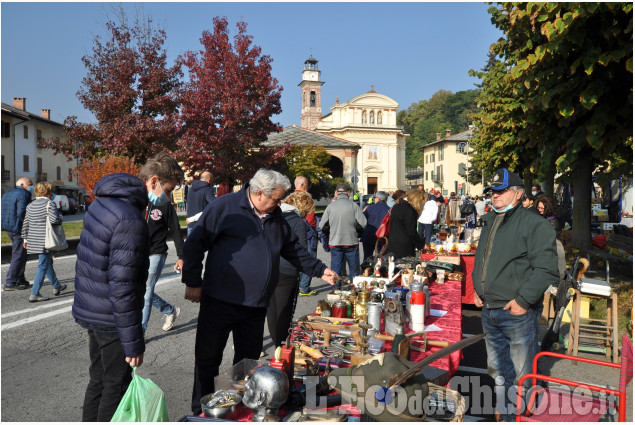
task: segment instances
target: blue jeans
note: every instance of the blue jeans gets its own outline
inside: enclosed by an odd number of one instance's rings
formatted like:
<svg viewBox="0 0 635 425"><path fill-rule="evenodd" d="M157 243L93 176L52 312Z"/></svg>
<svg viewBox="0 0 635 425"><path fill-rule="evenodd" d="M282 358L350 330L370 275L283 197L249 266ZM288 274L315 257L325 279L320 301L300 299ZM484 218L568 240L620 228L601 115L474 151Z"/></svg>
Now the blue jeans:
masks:
<svg viewBox="0 0 635 425"><path fill-rule="evenodd" d="M34 280L31 295L40 295L40 289L43 283L45 275L49 279L54 289L58 288L61 286L56 276L55 272L53 268L53 261L52 252L45 253L39 254L39 261L37 271Z"/></svg>
<svg viewBox="0 0 635 425"><path fill-rule="evenodd" d="M301 272L300 273L300 277L299 284L300 292L304 293L308 293L310 290L310 288L312 277ZM317 255L316 251L310 248L307 248L308 252L315 258Z"/></svg>
<svg viewBox="0 0 635 425"><path fill-rule="evenodd" d="M331 247L331 269L337 273L340 273L345 259L349 267L349 276L352 282L353 277L358 276L360 273L359 246L357 244L356 246L347 248L343 247ZM342 285L338 285L339 288Z"/></svg>
<svg viewBox="0 0 635 425"><path fill-rule="evenodd" d="M523 315L512 315L509 310L497 309L489 309L483 305L481 318L486 341L488 371L490 376L495 380L495 392L497 396L496 409L505 421L514 421L516 413L516 385L521 377L532 372L532 361L538 350L538 319L541 315L542 305L538 308L531 308ZM505 395L501 394L504 386ZM510 393L510 388L514 389Z"/></svg>
<svg viewBox="0 0 635 425"><path fill-rule="evenodd" d="M148 278L146 282L146 290L144 298L144 306L142 314L142 328L145 333L151 312L152 305L164 314L171 314L175 311L173 306L154 293L155 286L161 274L167 257L167 253L162 254L154 254L149 256L150 263L148 273Z"/></svg>
<svg viewBox="0 0 635 425"><path fill-rule="evenodd" d="M6 278L6 285L12 286L22 281L26 280L24 274L27 257L27 251L23 245L23 240L20 233L15 233L7 231L6 233L10 238L12 242L12 251L11 262Z"/></svg>
<svg viewBox="0 0 635 425"><path fill-rule="evenodd" d="M433 224L429 223L431 224L422 224L425 234L425 244L429 244L430 243L433 231Z"/></svg>

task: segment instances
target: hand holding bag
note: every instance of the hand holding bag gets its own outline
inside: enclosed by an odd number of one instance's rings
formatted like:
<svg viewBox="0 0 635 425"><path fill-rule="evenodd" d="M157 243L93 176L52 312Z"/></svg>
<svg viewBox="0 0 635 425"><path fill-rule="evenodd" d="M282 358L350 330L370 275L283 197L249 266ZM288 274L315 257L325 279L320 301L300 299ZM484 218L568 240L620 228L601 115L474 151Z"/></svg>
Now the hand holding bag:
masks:
<svg viewBox="0 0 635 425"><path fill-rule="evenodd" d="M62 224L53 225L50 221L49 215L50 201L47 205L46 214L46 225L45 240L44 249L51 251L60 251L68 248L68 244L66 240L64 230Z"/></svg>
<svg viewBox="0 0 635 425"><path fill-rule="evenodd" d="M133 377L110 422L169 422L166 402L164 392L152 380L139 377L136 373L136 366L133 370Z"/></svg>

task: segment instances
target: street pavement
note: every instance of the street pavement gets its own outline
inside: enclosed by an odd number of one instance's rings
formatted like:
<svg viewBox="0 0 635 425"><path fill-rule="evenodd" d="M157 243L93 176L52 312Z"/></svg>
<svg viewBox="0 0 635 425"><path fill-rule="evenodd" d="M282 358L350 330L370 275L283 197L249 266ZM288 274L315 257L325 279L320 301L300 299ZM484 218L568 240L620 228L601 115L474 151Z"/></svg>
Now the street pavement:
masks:
<svg viewBox="0 0 635 425"><path fill-rule="evenodd" d="M68 285L68 289L57 297L53 297L50 282L46 281L41 291L42 295L52 297L49 301L33 304L27 303L29 291L1 292L1 386L0 421L18 421L75 422L81 420L81 408L88 377L89 356L86 331L74 322L71 313L73 299L75 254L56 258L54 268L61 283ZM190 413L190 401L193 381L195 332L199 305L183 300L184 288L173 268L177 258L172 242L168 242L169 254L160 280L155 291L167 301L181 307L181 314L170 332L162 332L164 316L153 309L146 335L147 344L143 365L136 370L140 376L151 379L165 392L169 417L172 422ZM595 366L575 365L563 360L541 366L554 375L589 383L596 382L616 386L619 378L615 370L607 372ZM485 347L483 341L465 350L458 376L471 376L482 385L492 385L492 379L486 376ZM315 297L299 297L295 314L296 318L314 311L319 299L323 299L330 290L330 286L320 279L314 278L311 287L319 292ZM463 331L466 335L481 333L480 311L472 306L463 306ZM467 404L472 406L465 420L493 420L491 413L482 410L471 397ZM231 366L233 355L231 335L224 351L222 370ZM264 350L270 357L275 349L265 325ZM26 270L27 280L33 281L38 261L29 261ZM318 247L318 257L330 266L330 255ZM632 422L632 382L628 397L628 420ZM8 270L8 264L1 264L3 284ZM604 358L584 353L586 357ZM461 389L463 395L469 395L469 391Z"/></svg>

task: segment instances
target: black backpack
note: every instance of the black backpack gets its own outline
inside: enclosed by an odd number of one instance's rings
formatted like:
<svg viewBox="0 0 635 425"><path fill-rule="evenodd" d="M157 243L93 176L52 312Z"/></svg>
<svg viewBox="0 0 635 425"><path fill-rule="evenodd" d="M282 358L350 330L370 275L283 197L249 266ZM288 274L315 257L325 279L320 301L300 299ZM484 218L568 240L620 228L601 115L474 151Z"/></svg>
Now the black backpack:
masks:
<svg viewBox="0 0 635 425"><path fill-rule="evenodd" d="M473 203L469 202L463 202L460 207L459 209L460 213L464 216L467 216L474 213L475 211L475 206Z"/></svg>

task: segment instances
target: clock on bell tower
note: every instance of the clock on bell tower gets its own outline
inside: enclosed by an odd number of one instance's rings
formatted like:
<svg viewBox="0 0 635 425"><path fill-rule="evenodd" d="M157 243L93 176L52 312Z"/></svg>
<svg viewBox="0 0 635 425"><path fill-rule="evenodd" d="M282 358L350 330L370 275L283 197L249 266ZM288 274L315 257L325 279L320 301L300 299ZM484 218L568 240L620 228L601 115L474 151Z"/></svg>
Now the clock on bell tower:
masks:
<svg viewBox="0 0 635 425"><path fill-rule="evenodd" d="M302 80L299 84L301 91L302 100L301 103L302 107L301 112L301 127L313 130L321 120L322 116L321 107L321 86L325 83L320 80L320 72L318 68L318 61L311 56L304 63L304 69L302 73Z"/></svg>

